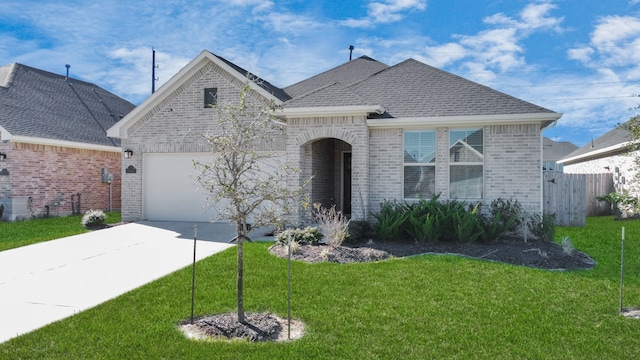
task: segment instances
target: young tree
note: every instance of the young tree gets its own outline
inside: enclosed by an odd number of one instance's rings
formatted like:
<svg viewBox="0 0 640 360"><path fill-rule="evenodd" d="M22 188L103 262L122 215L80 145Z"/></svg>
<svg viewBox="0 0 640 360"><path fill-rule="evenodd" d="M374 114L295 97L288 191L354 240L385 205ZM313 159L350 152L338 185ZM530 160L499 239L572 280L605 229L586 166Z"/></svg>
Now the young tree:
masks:
<svg viewBox="0 0 640 360"><path fill-rule="evenodd" d="M206 163L194 161L194 166L199 170L198 181L210 194L208 200L210 204L223 204L219 210L219 218L235 223L237 232L237 314L239 323L246 323L243 304L243 243L250 240L248 236L251 227L283 224L285 220L304 200L303 188L309 181L299 186L290 186L290 179L298 170L287 166L284 158L278 159L275 152L263 150L276 139L281 138L284 133L284 127L273 115L278 109L274 102L264 103L250 97L253 92L247 81L240 91L238 103L211 105L216 111L214 117L214 131L204 136L212 148L211 160Z"/></svg>

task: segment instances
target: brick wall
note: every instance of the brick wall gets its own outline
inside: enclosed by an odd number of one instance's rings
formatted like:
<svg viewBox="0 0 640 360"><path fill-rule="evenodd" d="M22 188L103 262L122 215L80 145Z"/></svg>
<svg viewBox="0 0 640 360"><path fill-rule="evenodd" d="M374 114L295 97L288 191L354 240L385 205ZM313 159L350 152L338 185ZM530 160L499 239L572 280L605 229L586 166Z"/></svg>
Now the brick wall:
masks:
<svg viewBox="0 0 640 360"><path fill-rule="evenodd" d="M8 168L10 174L0 181L3 191L2 196L7 193L7 182L10 182L9 196L14 199L23 199L27 204L27 214L19 214L17 218L46 215L46 206L48 206L50 215L69 215L72 211L71 195L80 194L80 210L83 212L91 208L109 210L109 183L102 183L101 168L107 168L114 177L111 192L111 205L114 210L121 209L121 198L120 194L121 180L120 152L111 152L51 146L17 143L12 143L12 148L7 163L11 164Z"/></svg>
<svg viewBox="0 0 640 360"><path fill-rule="evenodd" d="M128 129L128 138L122 140L122 148L134 150L133 158L122 160L123 186L122 195L123 199L122 212L123 220L132 221L141 220L143 216L143 179L144 175L143 160L145 153L209 153L211 149L204 136L214 130L215 109L204 107L204 88L217 88L218 104L238 103L239 93L244 83L236 78L226 73L211 62L188 79L175 91L167 96L159 105L152 109ZM283 135L275 134L273 141L265 145L261 150L284 151L286 144ZM264 101L260 96L250 92L249 99L255 102ZM136 172L126 173L127 168Z"/></svg>
<svg viewBox="0 0 640 360"><path fill-rule="evenodd" d="M541 135L538 123L524 125L500 125L484 127L484 204L489 205L491 201L498 198L509 199L517 199L527 211L541 212L542 201L541 176ZM381 203L386 200L403 200L403 129L370 129L371 180L370 195L371 201L370 208L372 212L379 211ZM448 200L449 188L449 128L436 128L436 169L435 192L441 194L440 200Z"/></svg>
<svg viewBox="0 0 640 360"><path fill-rule="evenodd" d="M618 153L606 157L584 161L579 163L564 165L564 173L579 174L588 174L613 173L614 188L617 190L626 190L640 197L638 186L634 186L635 184L634 178L636 174L634 167L633 159L640 154L636 153L635 155L630 156L623 153Z"/></svg>

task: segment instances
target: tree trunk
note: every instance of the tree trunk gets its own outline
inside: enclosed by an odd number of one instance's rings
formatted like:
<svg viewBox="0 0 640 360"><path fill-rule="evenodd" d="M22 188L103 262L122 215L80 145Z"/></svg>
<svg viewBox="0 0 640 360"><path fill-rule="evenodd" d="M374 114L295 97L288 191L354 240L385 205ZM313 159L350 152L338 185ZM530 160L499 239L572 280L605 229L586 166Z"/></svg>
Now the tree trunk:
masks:
<svg viewBox="0 0 640 360"><path fill-rule="evenodd" d="M244 228L243 224L237 224L237 236L238 234L237 243L237 308L238 322L242 323L246 323L243 302L243 245L245 238L244 232Z"/></svg>

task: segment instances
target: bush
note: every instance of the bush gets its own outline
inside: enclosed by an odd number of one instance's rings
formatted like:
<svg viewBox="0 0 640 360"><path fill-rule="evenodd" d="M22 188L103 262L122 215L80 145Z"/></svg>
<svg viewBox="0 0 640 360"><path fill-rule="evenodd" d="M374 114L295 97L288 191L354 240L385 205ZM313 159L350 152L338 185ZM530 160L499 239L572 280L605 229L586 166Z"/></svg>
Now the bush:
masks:
<svg viewBox="0 0 640 360"><path fill-rule="evenodd" d="M375 227L376 234L383 240L393 240L399 238L400 232L408 218L406 208L396 201L392 202L386 201L381 205L381 209L379 213L374 213L372 214L377 220Z"/></svg>
<svg viewBox="0 0 640 360"><path fill-rule="evenodd" d="M360 220L350 220L348 227L348 233L349 235L345 242L354 243L358 243L367 241L375 237L375 232L372 226L368 221Z"/></svg>
<svg viewBox="0 0 640 360"><path fill-rule="evenodd" d="M376 214L372 214L378 221L375 227L377 235L384 240L391 240L405 237L409 237L418 242L446 241L459 242L488 242L496 240L510 230L514 230L519 222L520 204L516 201L507 201L500 199L493 201L491 205L491 216L483 216L481 203L470 204L455 200L444 202L438 202L439 194L428 200L421 200L414 203L386 202L382 204L380 212Z"/></svg>
<svg viewBox="0 0 640 360"><path fill-rule="evenodd" d="M292 229L287 229L276 236L276 244L287 245L288 243L289 236L291 237L292 243L295 242L299 244L308 244L317 245L323 236L317 227L307 227L303 229L296 228Z"/></svg>
<svg viewBox="0 0 640 360"><path fill-rule="evenodd" d="M536 237L541 240L550 242L554 241L555 235L555 214L545 214L535 213L528 218L527 226L532 235Z"/></svg>
<svg viewBox="0 0 640 360"><path fill-rule="evenodd" d="M84 215L81 221L81 224L86 227L87 226L98 225L103 224L106 218L106 214L101 210L97 210L89 209Z"/></svg>
<svg viewBox="0 0 640 360"><path fill-rule="evenodd" d="M349 235L348 228L350 222L341 211L336 211L335 205L330 208L322 208L320 203L315 203L314 205L315 212L314 216L320 227L323 233L327 238L327 243L331 246L340 246Z"/></svg>
<svg viewBox="0 0 640 360"><path fill-rule="evenodd" d="M521 210L521 204L516 200L506 200L499 198L492 201L490 207L491 213L491 217L495 219L501 223L504 227L506 231L514 231L520 226L522 222L520 218ZM500 215L499 218L495 215Z"/></svg>

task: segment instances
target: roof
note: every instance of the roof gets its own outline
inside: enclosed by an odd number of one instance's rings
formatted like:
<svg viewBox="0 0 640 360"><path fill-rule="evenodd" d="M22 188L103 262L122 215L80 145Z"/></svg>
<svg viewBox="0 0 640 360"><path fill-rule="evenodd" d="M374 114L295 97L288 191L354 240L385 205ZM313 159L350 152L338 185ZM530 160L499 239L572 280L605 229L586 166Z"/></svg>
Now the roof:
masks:
<svg viewBox="0 0 640 360"><path fill-rule="evenodd" d="M340 107L370 105L377 104L386 111L380 114L372 114L369 119L388 119L386 123L393 124L393 119L420 118L483 117L491 118L497 115L507 118L511 115L535 114L537 119L549 118L545 126L561 116L543 107L533 104L428 65L413 59L409 59L393 66L388 66L367 57L362 57L352 61L284 89L292 98L283 104L284 109L294 112L296 108ZM329 89L340 90L333 94L328 93Z"/></svg>
<svg viewBox="0 0 640 360"><path fill-rule="evenodd" d="M616 127L567 155L558 162L565 164L569 164L576 163L596 158L606 157L625 151L626 145L630 140L628 132L621 126L616 126Z"/></svg>
<svg viewBox="0 0 640 360"><path fill-rule="evenodd" d="M243 82L249 74L251 87L267 99L275 100L283 108L278 117L367 115L367 124L372 127L397 126L455 125L539 122L543 128L557 120L561 115L550 110L503 93L412 59L390 66L366 56L360 57L282 89L277 87L219 56L205 50L184 67L166 83L126 117L108 130L108 136L123 138L128 137L127 130L155 108L162 105L164 99L179 88L187 79L211 62Z"/></svg>
<svg viewBox="0 0 640 360"><path fill-rule="evenodd" d="M543 161L555 161L559 160L569 154L578 149L578 146L570 142L565 141L559 142L553 140L547 137L543 137Z"/></svg>
<svg viewBox="0 0 640 360"><path fill-rule="evenodd" d="M389 67L387 65L366 56L362 56L329 70L297 83L284 88L284 90L291 98L295 98L334 83L339 83L345 86L349 86Z"/></svg>
<svg viewBox="0 0 640 360"><path fill-rule="evenodd" d="M42 139L114 147L119 147L119 140L107 138L106 130L132 110L136 106L94 84L37 69L16 63L0 67L0 126L3 130L2 135L3 139Z"/></svg>
<svg viewBox="0 0 640 360"><path fill-rule="evenodd" d="M283 101L289 100L292 97L283 90L271 84L267 81L255 75L220 56L212 53L209 54L216 57L221 60L237 72L251 79L260 87L280 100Z"/></svg>

